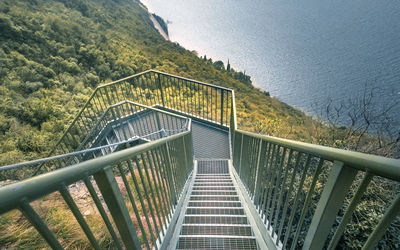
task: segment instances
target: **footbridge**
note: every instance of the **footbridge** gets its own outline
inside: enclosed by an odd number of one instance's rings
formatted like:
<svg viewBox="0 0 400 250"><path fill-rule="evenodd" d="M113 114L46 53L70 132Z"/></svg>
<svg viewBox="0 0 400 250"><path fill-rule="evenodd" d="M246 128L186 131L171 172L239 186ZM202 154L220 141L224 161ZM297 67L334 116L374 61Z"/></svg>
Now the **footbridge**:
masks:
<svg viewBox="0 0 400 250"><path fill-rule="evenodd" d="M112 248L123 249L337 249L348 225L358 226L353 215L375 178L399 185L400 177L400 161L394 159L348 151L247 132L237 128L234 91L230 89L151 70L98 87L54 147L48 158L0 167L0 176L18 176L19 180L0 188L0 215L18 209L52 249L67 248L60 236L60 229L49 225L47 219L38 211L42 198L58 192L81 228L92 248L97 249L105 248L93 232L96 227L72 193L72 189L79 185L84 189L97 212L93 215L101 219L102 229L108 231ZM367 238L363 240L363 249L374 249L386 240L385 234L388 228L399 224L400 196L397 192L377 217L377 223L370 230Z"/></svg>

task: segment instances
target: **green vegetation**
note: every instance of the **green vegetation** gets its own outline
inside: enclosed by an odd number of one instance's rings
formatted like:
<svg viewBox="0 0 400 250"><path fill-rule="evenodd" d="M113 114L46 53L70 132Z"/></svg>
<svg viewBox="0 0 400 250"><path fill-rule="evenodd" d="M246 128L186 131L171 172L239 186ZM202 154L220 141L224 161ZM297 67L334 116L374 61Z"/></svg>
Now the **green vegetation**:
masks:
<svg viewBox="0 0 400 250"><path fill-rule="evenodd" d="M46 156L93 91L97 85L150 69L154 69L235 89L239 128L272 135L394 157L399 157L399 146L385 137L379 138L365 134L363 127L338 128L334 122L328 124L305 115L304 113L268 96L251 85L250 77L227 66L221 61L214 62L205 56L200 59L195 52L186 50L177 44L164 40L153 27L146 9L138 1L126 0L31 0L27 1L9 0L1 0L0 8L0 165L5 165ZM357 220L348 228L341 243L341 247L357 248L370 232L371 226L376 224L377 217L388 204L377 202L376 197L383 201L391 200L399 186L376 179L367 194L362 206L358 208L355 216ZM38 240L38 234L24 221L19 224L10 224L10 221L22 216L14 211L0 218L0 246L20 248L44 248L43 241ZM78 224L68 224L65 204L52 203L55 210L46 211L47 198L38 204L40 212L49 221L63 229L58 236L63 239L63 244L72 248L89 248L88 242L80 231ZM396 247L398 243L399 228L397 220L397 226L393 226L385 236L389 243L382 248ZM96 234L105 248L110 246L110 236L95 229ZM61 199L52 197L51 201ZM102 229L102 225L96 229Z"/></svg>
<svg viewBox="0 0 400 250"><path fill-rule="evenodd" d="M295 137L304 138L308 137L303 131L303 122L312 120L302 113L272 98L267 98L258 90L251 86L250 77L233 70L226 71L222 62L213 63L211 59L202 60L193 52L184 49L177 44L165 41L153 27L147 12L138 2L125 0L116 1L108 0L74 1L41 1L17 1L5 0L0 2L0 26L2 31L0 35L0 93L2 97L0 101L0 165L4 165L45 156L82 106L97 85L153 68L162 71L233 88L237 91L237 99L239 126L246 129L252 128L254 123L267 121L271 123L278 121L282 128L292 128ZM287 135L290 131L282 131L278 135ZM277 132L273 127L270 132Z"/></svg>

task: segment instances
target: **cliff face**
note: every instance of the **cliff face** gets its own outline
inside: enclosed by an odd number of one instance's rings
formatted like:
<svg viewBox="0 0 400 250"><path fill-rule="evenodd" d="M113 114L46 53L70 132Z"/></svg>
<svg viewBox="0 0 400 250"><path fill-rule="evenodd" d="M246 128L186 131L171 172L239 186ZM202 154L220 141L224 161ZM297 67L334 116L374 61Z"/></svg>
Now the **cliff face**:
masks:
<svg viewBox="0 0 400 250"><path fill-rule="evenodd" d="M29 1L1 0L0 6L0 92L2 97L0 101L0 165L3 165L44 156L55 142L98 84L128 76L151 68L232 88L237 91L237 103L239 120L241 128L254 128L255 121L262 122L266 117L273 120L279 119L281 124L289 124L289 119L303 119L303 114L273 99L266 97L259 91L253 88L241 72L226 71L222 62L214 62L210 59L205 60L198 57L196 53L186 50L177 44L165 40L153 26L147 11L138 1L124 0L33 0Z"/></svg>

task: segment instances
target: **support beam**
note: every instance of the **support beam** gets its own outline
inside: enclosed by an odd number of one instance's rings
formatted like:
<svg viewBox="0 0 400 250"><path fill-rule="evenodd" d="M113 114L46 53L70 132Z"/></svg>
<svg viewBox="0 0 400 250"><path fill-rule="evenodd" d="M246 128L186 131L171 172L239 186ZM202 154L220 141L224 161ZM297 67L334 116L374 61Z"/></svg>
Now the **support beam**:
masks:
<svg viewBox="0 0 400 250"><path fill-rule="evenodd" d="M335 161L331 169L331 171L326 184L319 201L306 237L304 242L303 249L322 249L336 217L341 207L349 189L357 173L357 170L346 166L341 162Z"/></svg>
<svg viewBox="0 0 400 250"><path fill-rule="evenodd" d="M108 167L103 170L95 174L94 177L99 188L110 212L112 216L116 226L127 249L142 249L139 241L133 224L126 206L123 198L116 181L113 172L112 167Z"/></svg>

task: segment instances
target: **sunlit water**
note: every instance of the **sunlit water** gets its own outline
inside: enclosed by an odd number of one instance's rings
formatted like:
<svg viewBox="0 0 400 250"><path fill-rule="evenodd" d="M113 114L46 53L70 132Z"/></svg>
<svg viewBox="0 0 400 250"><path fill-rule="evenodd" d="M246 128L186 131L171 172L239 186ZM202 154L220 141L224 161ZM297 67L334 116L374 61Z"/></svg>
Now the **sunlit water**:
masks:
<svg viewBox="0 0 400 250"><path fill-rule="evenodd" d="M395 101L400 99L400 1L356 0L312 0L308 1L254 0L142 0L148 8L170 22L169 27L170 38L190 50L195 50L201 55L226 62L229 58L232 67L244 71L252 77L253 84L269 92L274 96L309 113L315 114L315 110L325 106L328 98L337 103L343 100L354 99L363 94L365 89L374 89L374 109L379 110ZM390 114L400 122L400 109L393 109Z"/></svg>

